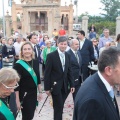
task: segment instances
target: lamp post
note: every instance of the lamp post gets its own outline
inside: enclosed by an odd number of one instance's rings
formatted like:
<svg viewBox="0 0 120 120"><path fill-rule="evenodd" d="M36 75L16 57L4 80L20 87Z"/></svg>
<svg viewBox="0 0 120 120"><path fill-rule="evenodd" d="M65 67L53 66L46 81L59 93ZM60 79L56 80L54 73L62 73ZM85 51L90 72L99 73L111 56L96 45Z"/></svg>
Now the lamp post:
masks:
<svg viewBox="0 0 120 120"><path fill-rule="evenodd" d="M6 37L5 30L5 20L4 7L4 0L2 0L3 12L3 31L4 37Z"/></svg>
<svg viewBox="0 0 120 120"><path fill-rule="evenodd" d="M78 0L74 0L74 4L76 7L76 14L75 23L78 23Z"/></svg>

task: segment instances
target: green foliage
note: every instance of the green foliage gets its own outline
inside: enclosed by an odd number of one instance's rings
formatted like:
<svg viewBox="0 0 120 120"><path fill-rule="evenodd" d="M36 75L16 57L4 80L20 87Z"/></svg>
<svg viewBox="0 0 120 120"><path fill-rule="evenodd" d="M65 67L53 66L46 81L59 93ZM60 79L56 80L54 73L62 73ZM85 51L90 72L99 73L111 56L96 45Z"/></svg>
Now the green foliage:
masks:
<svg viewBox="0 0 120 120"><path fill-rule="evenodd" d="M102 22L98 22L94 23L95 26L97 31L97 35L98 33L99 35L103 33L103 29L107 28L108 29L110 30L110 35L115 35L116 27L116 23L115 22L107 21L100 21ZM89 27L91 25L89 22Z"/></svg>
<svg viewBox="0 0 120 120"><path fill-rule="evenodd" d="M112 21L116 21L116 18L119 14L120 16L120 0L101 0L101 3L105 6L102 8L101 9L105 12L100 14L104 16L106 20Z"/></svg>
<svg viewBox="0 0 120 120"><path fill-rule="evenodd" d="M78 18L78 21L81 22L82 22L82 17L84 16L88 16L88 12L84 12L86 13L82 13Z"/></svg>
<svg viewBox="0 0 120 120"><path fill-rule="evenodd" d="M105 21L107 20L103 17L99 16L90 16L89 14L88 18L89 16L89 23L92 23L93 24L97 22Z"/></svg>

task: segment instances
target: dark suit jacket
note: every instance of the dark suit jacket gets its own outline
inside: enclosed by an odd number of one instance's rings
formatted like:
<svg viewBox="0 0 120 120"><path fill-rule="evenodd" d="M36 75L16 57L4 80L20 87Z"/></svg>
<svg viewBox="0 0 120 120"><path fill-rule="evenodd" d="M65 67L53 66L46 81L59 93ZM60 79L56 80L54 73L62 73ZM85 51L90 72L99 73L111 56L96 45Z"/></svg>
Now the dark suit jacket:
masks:
<svg viewBox="0 0 120 120"><path fill-rule="evenodd" d="M8 57L10 56L8 55L12 55L15 56L15 51L14 46L13 46L11 51L7 52L7 46L5 44L2 48L2 54L3 58Z"/></svg>
<svg viewBox="0 0 120 120"><path fill-rule="evenodd" d="M75 56L75 55L71 49L67 51L70 56L71 64L72 70L72 74L75 85L78 85L79 80L78 82L79 78L80 75L81 77L81 72L82 60L81 55L79 51L77 52L78 54L79 60L79 64L76 57ZM78 79L78 80L77 81L77 79Z"/></svg>
<svg viewBox="0 0 120 120"><path fill-rule="evenodd" d="M36 52L36 49L34 48L35 55L35 59L39 61L40 63L41 61L40 57L41 51L39 45L36 45L37 50ZM38 55L37 57L37 52L38 50Z"/></svg>
<svg viewBox="0 0 120 120"><path fill-rule="evenodd" d="M107 90L105 86L101 80L98 75L98 73L95 73L95 74L91 76L87 79L86 80L82 85L79 90L76 97L75 102L74 116L73 120L120 120L118 108L118 106L117 105L115 109L115 107Z"/></svg>
<svg viewBox="0 0 120 120"><path fill-rule="evenodd" d="M80 51L82 58L82 64L89 64L89 62L94 61L94 51L93 46L91 41L87 39L85 39L85 41L82 47L82 49L80 49Z"/></svg>
<svg viewBox="0 0 120 120"><path fill-rule="evenodd" d="M64 89L64 90L67 94L68 90L68 85L70 85L70 87L74 87L74 81L73 81L71 68L70 57L67 52L66 54L65 52L65 68L63 73L63 71L60 58L59 59L59 54L57 50L47 55L46 65L44 77L44 88L47 92L47 90L51 90L51 88L53 88L53 92L52 93L57 95L62 90L60 89ZM54 85L54 83L55 82L58 84Z"/></svg>

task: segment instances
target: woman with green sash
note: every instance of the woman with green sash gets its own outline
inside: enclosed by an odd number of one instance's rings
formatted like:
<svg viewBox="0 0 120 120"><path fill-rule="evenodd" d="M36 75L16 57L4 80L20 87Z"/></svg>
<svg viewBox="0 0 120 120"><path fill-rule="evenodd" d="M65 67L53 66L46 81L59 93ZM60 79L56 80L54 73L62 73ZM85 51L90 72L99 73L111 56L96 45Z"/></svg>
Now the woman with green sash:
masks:
<svg viewBox="0 0 120 120"><path fill-rule="evenodd" d="M9 108L9 97L12 92L14 92L14 89L18 87L19 86L18 84L19 78L18 74L14 69L10 68L2 68L0 71L0 120L15 120L15 118L13 114Z"/></svg>
<svg viewBox="0 0 120 120"><path fill-rule="evenodd" d="M19 87L15 90L16 96L16 102L18 110L20 110L21 108L22 114L22 120L32 120L33 118L37 103L37 87L40 94L41 90L41 84L39 70L39 61L34 59L34 51L31 43L30 42L26 42L22 44L19 57L20 59L15 63L14 68L19 73L20 77ZM38 100L40 100L41 96L41 94L38 95Z"/></svg>

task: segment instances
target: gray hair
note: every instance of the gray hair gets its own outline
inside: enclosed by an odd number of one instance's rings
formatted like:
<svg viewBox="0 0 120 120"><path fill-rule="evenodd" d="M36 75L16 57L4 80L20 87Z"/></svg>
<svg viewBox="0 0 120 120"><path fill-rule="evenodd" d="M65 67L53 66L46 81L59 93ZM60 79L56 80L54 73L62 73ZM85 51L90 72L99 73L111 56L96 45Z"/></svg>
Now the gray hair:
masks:
<svg viewBox="0 0 120 120"><path fill-rule="evenodd" d="M72 46L75 40L79 41L76 39L71 39L69 43L70 46Z"/></svg>
<svg viewBox="0 0 120 120"><path fill-rule="evenodd" d="M20 79L18 74L17 71L12 68L9 68L5 67L1 69L0 72L0 82L4 83L8 83L13 82L16 80L18 83L19 79Z"/></svg>
<svg viewBox="0 0 120 120"><path fill-rule="evenodd" d="M57 43L60 44L58 43L63 42L67 41L67 37L63 36L62 36L58 38Z"/></svg>
<svg viewBox="0 0 120 120"><path fill-rule="evenodd" d="M110 66L114 68L118 65L118 59L120 56L120 50L117 49L117 47L108 47L110 48L106 48L100 55L98 62L98 69L100 72L104 72L105 68L105 67Z"/></svg>
<svg viewBox="0 0 120 120"><path fill-rule="evenodd" d="M50 41L49 39L45 41L45 44L50 43L51 43L51 39Z"/></svg>
<svg viewBox="0 0 120 120"><path fill-rule="evenodd" d="M103 32L108 31L110 30L106 28L103 30Z"/></svg>
<svg viewBox="0 0 120 120"><path fill-rule="evenodd" d="M15 36L18 37L21 39L24 37L20 34L19 34Z"/></svg>

